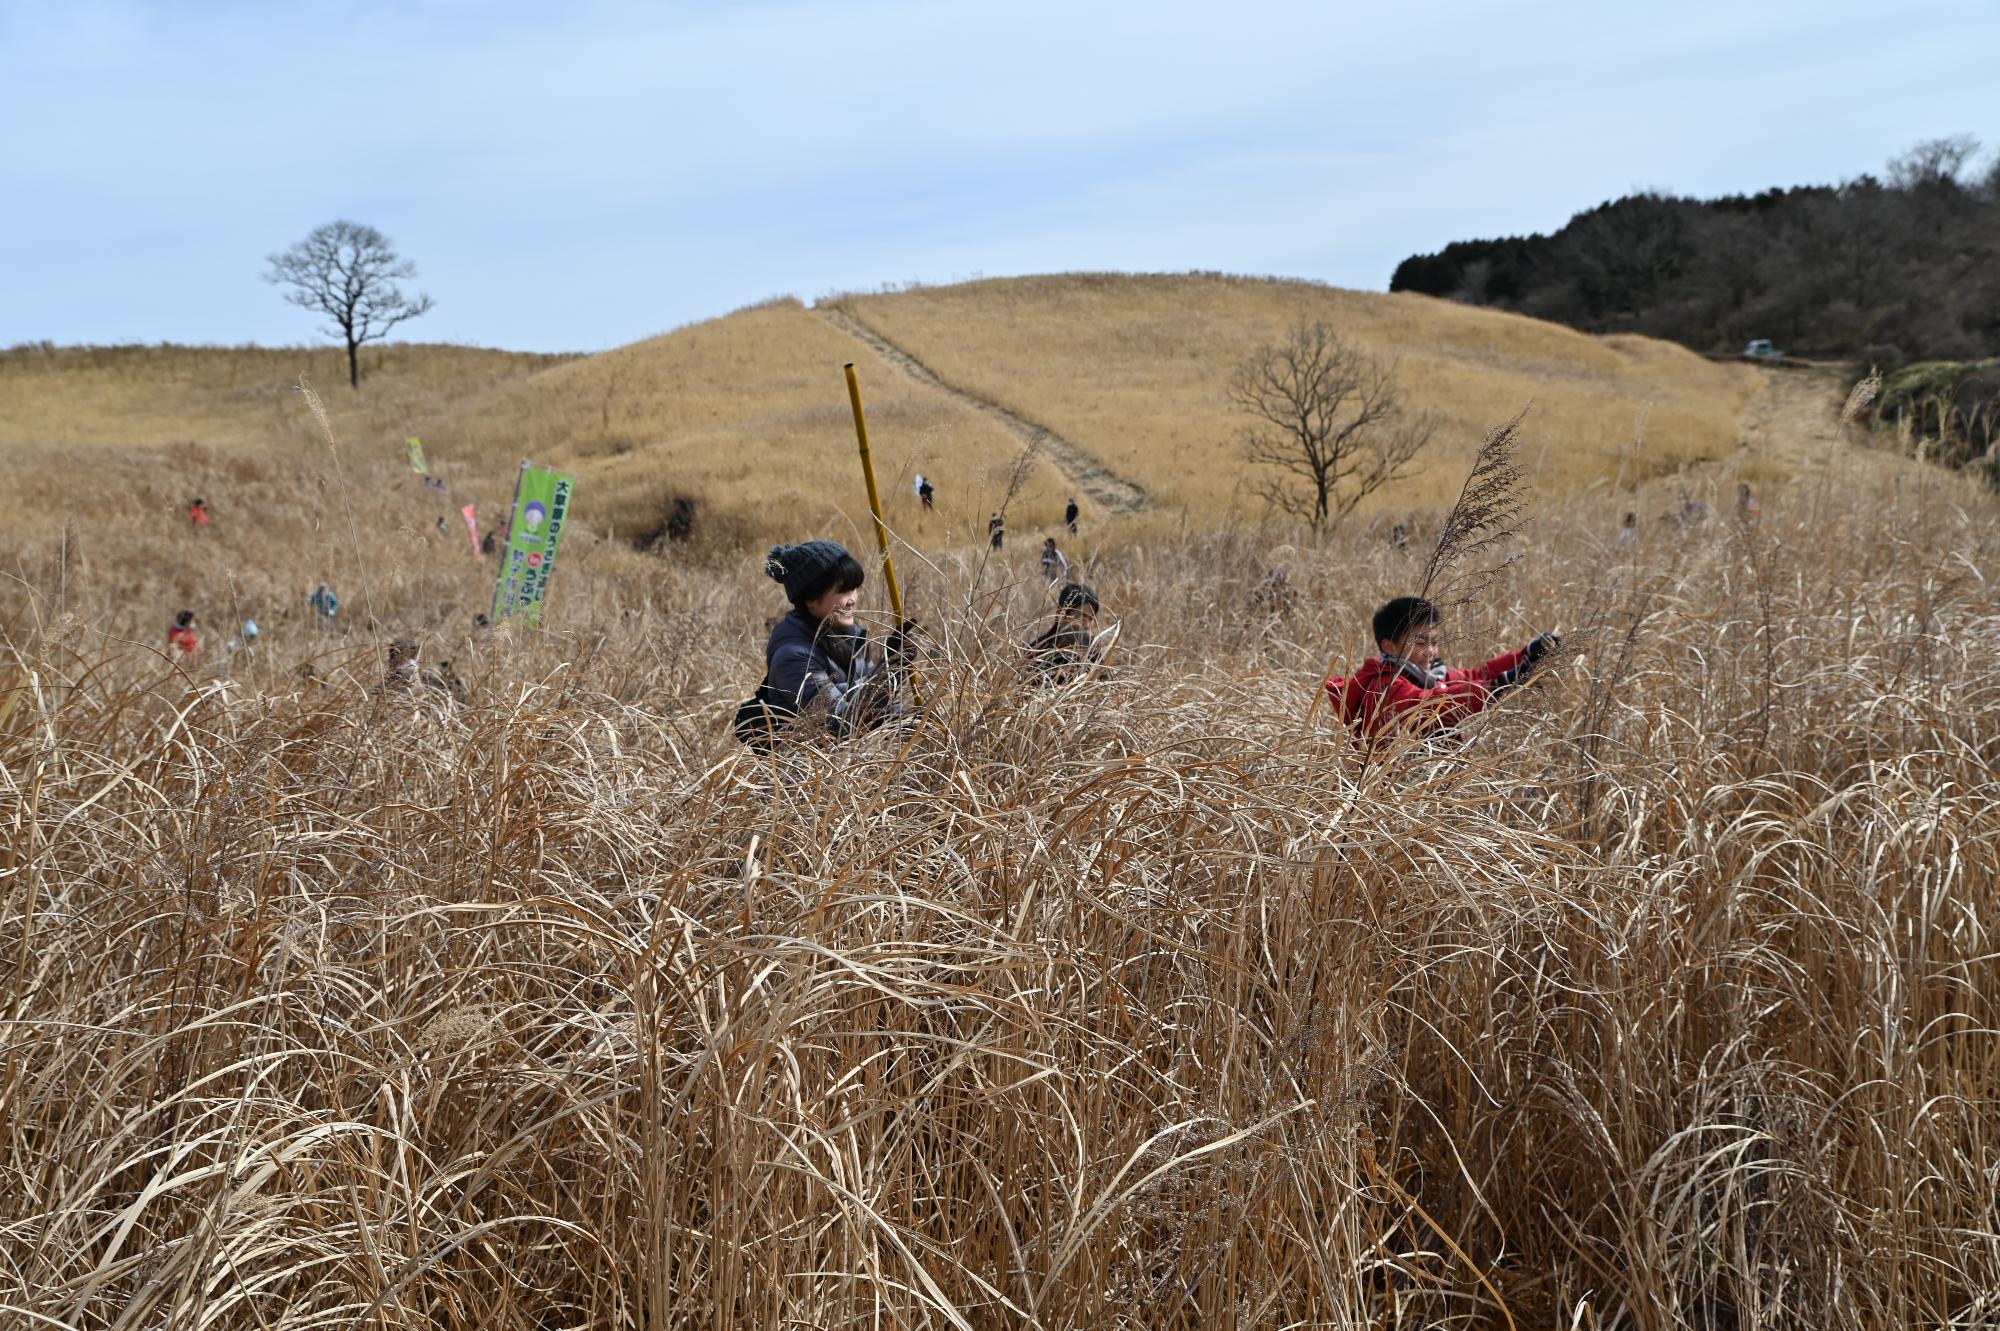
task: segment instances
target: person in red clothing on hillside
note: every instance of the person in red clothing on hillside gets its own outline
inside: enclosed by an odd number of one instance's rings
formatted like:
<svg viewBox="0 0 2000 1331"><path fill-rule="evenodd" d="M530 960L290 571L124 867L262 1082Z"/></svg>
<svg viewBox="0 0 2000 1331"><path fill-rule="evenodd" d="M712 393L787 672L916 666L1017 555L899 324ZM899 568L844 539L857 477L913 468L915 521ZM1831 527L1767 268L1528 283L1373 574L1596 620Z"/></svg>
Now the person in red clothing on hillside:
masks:
<svg viewBox="0 0 2000 1331"><path fill-rule="evenodd" d="M182 609L169 629L167 635L169 649L178 651L183 662L190 661L198 653L200 645L194 612Z"/></svg>
<svg viewBox="0 0 2000 1331"><path fill-rule="evenodd" d="M1474 669L1448 669L1439 658L1441 612L1426 599L1404 596L1388 601L1373 616L1372 628L1382 655L1367 660L1352 677L1327 679L1325 686L1342 718L1364 739L1372 742L1387 732L1430 733L1447 730L1484 708L1493 697L1525 679L1530 672L1561 645L1553 633L1543 633L1521 649L1503 654Z"/></svg>
<svg viewBox="0 0 2000 1331"><path fill-rule="evenodd" d="M190 502L187 512L190 522L197 529L206 528L210 523L210 515L206 507L204 499L197 497Z"/></svg>

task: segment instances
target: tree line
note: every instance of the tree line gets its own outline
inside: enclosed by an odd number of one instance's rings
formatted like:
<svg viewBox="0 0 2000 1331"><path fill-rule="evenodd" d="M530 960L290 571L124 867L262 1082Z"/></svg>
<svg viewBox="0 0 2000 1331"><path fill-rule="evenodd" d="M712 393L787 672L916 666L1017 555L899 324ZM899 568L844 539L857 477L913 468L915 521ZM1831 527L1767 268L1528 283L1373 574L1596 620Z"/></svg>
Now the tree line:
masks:
<svg viewBox="0 0 2000 1331"><path fill-rule="evenodd" d="M1436 253L1411 256L1394 270L1390 291L1411 291L1513 310L1595 332L1636 332L1672 340L1704 352L1736 351L1759 337L1800 356L1849 358L1889 369L1919 360L1972 360L2000 352L2000 154L1983 161L1976 138L1957 136L1926 141L1892 160L1880 177L1868 173L1841 184L1793 187L1703 200L1650 192L1634 193L1579 213L1554 234L1455 242Z"/></svg>

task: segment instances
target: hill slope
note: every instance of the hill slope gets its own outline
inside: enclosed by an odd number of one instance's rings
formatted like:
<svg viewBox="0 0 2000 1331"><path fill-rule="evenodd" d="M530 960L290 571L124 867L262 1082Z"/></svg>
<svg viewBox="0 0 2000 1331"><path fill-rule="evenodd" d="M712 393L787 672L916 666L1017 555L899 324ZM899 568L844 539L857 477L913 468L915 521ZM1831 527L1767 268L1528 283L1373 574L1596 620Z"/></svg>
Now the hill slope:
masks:
<svg viewBox="0 0 2000 1331"><path fill-rule="evenodd" d="M1362 348L1396 364L1411 401L1442 415L1445 427L1417 475L1383 495L1389 505L1423 505L1447 500L1484 432L1529 407L1525 436L1541 485L1563 492L1623 474L1627 482L1731 453L1740 419L1760 387L1754 372L1713 364L1674 346L1645 339L1589 337L1552 324L1420 297L1351 292L1304 283L1218 277L1069 275L992 281L841 300L837 307L920 359L945 379L1012 408L1077 442L1108 468L1147 488L1158 508L1214 521L1226 512L1254 516L1256 483L1240 461L1243 418L1231 410L1225 393L1230 373L1249 349L1277 338L1298 319L1325 320Z"/></svg>
<svg viewBox="0 0 2000 1331"><path fill-rule="evenodd" d="M1387 506L1422 506L1444 498L1483 431L1528 406L1527 452L1545 492L1640 480L1732 454L1761 380L1750 368L1713 365L1670 345L1630 337L1597 338L1522 317L1420 297L1345 292L1305 283L1213 277L1075 275L991 281L837 300L819 311L776 301L596 356L569 359L420 345L382 349L357 396L340 383L332 350L139 349L0 352L0 442L31 477L31 509L10 522L47 531L67 516L86 523L139 517L128 501L88 482L111 444L151 479L143 508L156 519L186 493L204 492L230 507L228 467L254 456L280 489L327 461L322 437L293 389L302 372L321 384L346 466L378 496L415 489L399 466L401 438L421 434L440 474L485 511L503 502L522 457L577 470L584 523L598 532L639 537L658 529L664 504L677 495L698 501L703 530L734 545L815 529L855 538L866 526L840 364L858 363L892 524L918 544L975 540L1009 493L1017 537L1054 521L1066 494L1077 493L1097 534L1259 516L1255 481L1239 460L1241 421L1223 391L1236 361L1301 318L1326 319L1369 351L1397 362L1412 401L1441 414L1446 426L1420 474L1381 497ZM919 470L937 480L940 510L926 522L909 488ZM1041 442L1035 460L1016 475L1026 439ZM418 494L411 523L437 506Z"/></svg>

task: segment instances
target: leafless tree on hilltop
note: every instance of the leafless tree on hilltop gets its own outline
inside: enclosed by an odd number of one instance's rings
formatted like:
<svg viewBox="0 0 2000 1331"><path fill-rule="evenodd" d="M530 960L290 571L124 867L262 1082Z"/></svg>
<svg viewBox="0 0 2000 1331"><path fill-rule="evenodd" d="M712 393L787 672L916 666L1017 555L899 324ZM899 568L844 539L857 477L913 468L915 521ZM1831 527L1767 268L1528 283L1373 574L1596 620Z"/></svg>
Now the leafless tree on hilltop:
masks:
<svg viewBox="0 0 2000 1331"><path fill-rule="evenodd" d="M364 342L383 339L396 324L428 312L434 305L429 295L406 296L395 283L416 276L415 264L398 256L388 238L371 226L340 220L319 227L285 252L268 256L265 281L289 288L284 299L297 306L329 317L328 335L339 335L346 344L351 387L358 389L358 349Z"/></svg>

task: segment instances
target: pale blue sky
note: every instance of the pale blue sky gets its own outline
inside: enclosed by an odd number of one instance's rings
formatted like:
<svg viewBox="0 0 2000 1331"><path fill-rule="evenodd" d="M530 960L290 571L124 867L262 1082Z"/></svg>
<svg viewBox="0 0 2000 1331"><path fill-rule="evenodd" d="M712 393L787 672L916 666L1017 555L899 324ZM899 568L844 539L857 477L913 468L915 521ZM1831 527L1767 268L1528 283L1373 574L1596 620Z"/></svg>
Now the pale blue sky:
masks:
<svg viewBox="0 0 2000 1331"><path fill-rule="evenodd" d="M1558 227L1572 212L1639 186L1700 194L1834 180L1872 169L1918 139L1965 131L2000 141L1990 62L2000 47L2000 2L1908 0L1894 6L1806 0L1700 0L1668 5L1465 0L1399 5L1259 0L1223 4L745 0L741 3L319 3L0 1L0 346L23 340L294 343L314 339L314 323L260 280L263 257L337 216L377 225L414 261L438 308L398 335L550 351L610 347L769 296L1042 271L1207 269L1287 275L1379 290L1400 258L1456 239Z"/></svg>

